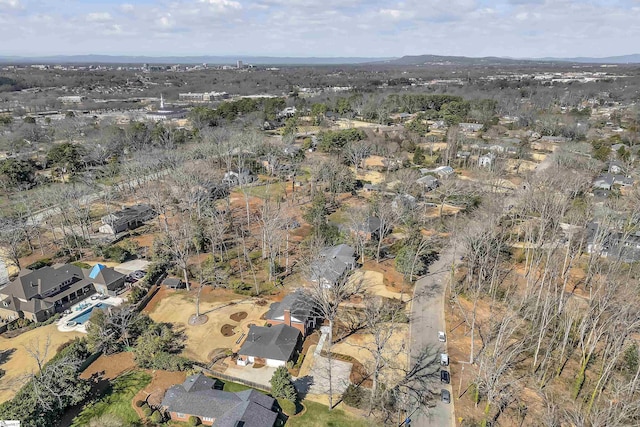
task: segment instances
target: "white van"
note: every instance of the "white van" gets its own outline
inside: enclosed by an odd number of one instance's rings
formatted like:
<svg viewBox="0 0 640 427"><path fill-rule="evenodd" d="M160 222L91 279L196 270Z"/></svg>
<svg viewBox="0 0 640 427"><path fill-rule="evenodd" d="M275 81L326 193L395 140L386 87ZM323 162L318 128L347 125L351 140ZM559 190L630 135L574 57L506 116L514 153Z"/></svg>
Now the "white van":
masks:
<svg viewBox="0 0 640 427"><path fill-rule="evenodd" d="M449 364L449 359L447 354L445 353L441 353L440 356L440 362L442 366L448 366Z"/></svg>

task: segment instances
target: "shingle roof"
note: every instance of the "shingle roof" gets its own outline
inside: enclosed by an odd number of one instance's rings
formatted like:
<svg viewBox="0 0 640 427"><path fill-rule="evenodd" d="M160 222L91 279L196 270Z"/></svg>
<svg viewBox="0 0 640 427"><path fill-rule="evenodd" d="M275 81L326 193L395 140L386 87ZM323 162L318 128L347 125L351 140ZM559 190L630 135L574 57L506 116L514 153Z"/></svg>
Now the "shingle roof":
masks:
<svg viewBox="0 0 640 427"><path fill-rule="evenodd" d="M282 361L288 361L291 357L296 347L301 334L299 330L288 325L281 324L270 327L263 327L252 325L243 344L238 352L239 355L256 357Z"/></svg>
<svg viewBox="0 0 640 427"><path fill-rule="evenodd" d="M165 394L162 404L168 411L215 419L213 426L218 427L235 427L240 420L244 427L270 427L274 425L278 414L272 410L274 399L254 390L250 390L234 393L214 389L215 380L198 373L187 378L183 384L170 387Z"/></svg>
<svg viewBox="0 0 640 427"><path fill-rule="evenodd" d="M354 249L346 244L339 245L325 248L319 253L319 257L311 266L311 280L317 280L324 279L332 283L338 280L345 272L349 266L355 264Z"/></svg>
<svg viewBox="0 0 640 427"><path fill-rule="evenodd" d="M312 298L301 289L296 290L296 291L285 296L282 301L271 304L269 311L265 314L265 318L269 320L277 319L284 316L284 310L289 310L292 317L294 317L302 322L304 322L311 317L314 317L313 312L314 304Z"/></svg>

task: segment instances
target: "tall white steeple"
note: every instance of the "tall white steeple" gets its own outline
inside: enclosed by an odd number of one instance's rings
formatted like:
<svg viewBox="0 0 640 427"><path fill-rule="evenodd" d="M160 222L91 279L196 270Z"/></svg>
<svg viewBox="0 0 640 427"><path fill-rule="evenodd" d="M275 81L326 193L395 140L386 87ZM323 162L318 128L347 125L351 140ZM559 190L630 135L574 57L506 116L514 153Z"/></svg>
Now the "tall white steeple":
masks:
<svg viewBox="0 0 640 427"><path fill-rule="evenodd" d="M162 110L164 109L164 105L163 94L161 93L160 109Z"/></svg>

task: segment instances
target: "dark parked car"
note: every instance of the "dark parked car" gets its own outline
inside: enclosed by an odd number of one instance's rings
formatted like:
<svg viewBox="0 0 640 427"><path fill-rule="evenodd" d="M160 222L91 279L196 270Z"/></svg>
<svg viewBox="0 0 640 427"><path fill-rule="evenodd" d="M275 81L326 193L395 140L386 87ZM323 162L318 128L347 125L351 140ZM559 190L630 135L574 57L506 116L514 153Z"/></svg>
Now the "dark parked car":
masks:
<svg viewBox="0 0 640 427"><path fill-rule="evenodd" d="M441 376L440 374L441 380L442 383L449 384L450 382L450 376L449 372L445 370L441 370Z"/></svg>
<svg viewBox="0 0 640 427"><path fill-rule="evenodd" d="M451 402L450 392L448 390L444 389L442 389L441 392L441 401L448 404Z"/></svg>

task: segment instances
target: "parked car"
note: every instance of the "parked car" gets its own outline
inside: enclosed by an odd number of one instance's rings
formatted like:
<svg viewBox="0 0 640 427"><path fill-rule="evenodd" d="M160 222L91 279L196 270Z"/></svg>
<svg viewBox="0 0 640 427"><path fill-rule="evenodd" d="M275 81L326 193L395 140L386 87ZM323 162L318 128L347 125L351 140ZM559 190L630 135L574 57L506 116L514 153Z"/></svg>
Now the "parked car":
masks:
<svg viewBox="0 0 640 427"><path fill-rule="evenodd" d="M137 270L131 273L131 277L132 277L138 280L142 279L145 275L146 274L144 271L140 270Z"/></svg>
<svg viewBox="0 0 640 427"><path fill-rule="evenodd" d="M446 342L446 333L443 331L439 331L438 334L438 340L441 342Z"/></svg>
<svg viewBox="0 0 640 427"><path fill-rule="evenodd" d="M442 366L448 366L449 364L449 359L447 354L446 353L442 353L441 355L440 353L440 362Z"/></svg>
<svg viewBox="0 0 640 427"><path fill-rule="evenodd" d="M450 382L450 376L449 372L445 370L441 370L440 372L441 382L447 384L451 383Z"/></svg>
<svg viewBox="0 0 640 427"><path fill-rule="evenodd" d="M448 404L451 402L451 398L449 390L443 389L441 391L441 401L447 404Z"/></svg>
<svg viewBox="0 0 640 427"><path fill-rule="evenodd" d="M105 300L109 298L109 295L104 294L100 294L98 298L100 300Z"/></svg>

